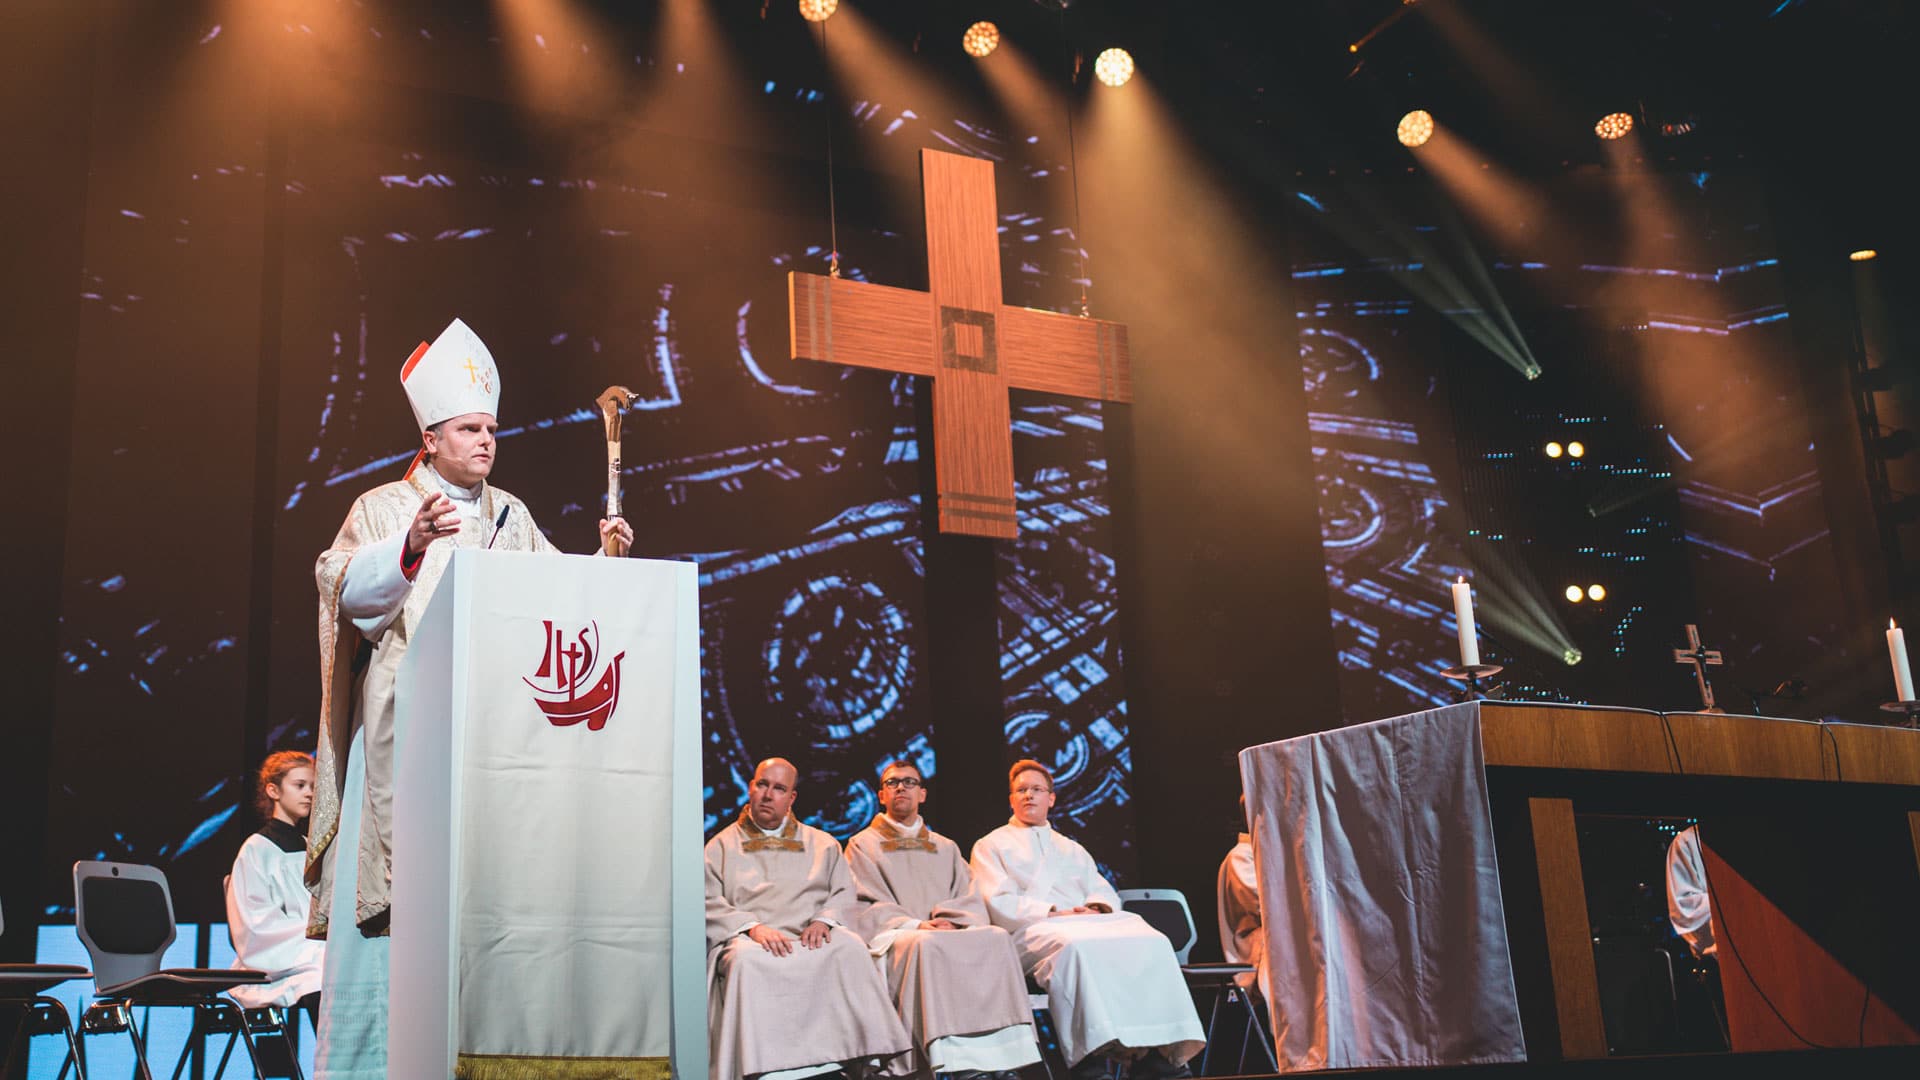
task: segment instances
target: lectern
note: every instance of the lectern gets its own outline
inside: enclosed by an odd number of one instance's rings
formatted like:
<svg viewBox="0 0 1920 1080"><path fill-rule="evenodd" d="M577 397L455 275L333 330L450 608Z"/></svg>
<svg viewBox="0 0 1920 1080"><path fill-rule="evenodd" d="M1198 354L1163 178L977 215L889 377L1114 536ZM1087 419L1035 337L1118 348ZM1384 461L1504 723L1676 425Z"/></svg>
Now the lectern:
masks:
<svg viewBox="0 0 1920 1080"><path fill-rule="evenodd" d="M397 684L389 1076L397 1079L599 1076L699 1080L706 1071L697 567L681 562L462 550L455 553L404 661Z"/></svg>

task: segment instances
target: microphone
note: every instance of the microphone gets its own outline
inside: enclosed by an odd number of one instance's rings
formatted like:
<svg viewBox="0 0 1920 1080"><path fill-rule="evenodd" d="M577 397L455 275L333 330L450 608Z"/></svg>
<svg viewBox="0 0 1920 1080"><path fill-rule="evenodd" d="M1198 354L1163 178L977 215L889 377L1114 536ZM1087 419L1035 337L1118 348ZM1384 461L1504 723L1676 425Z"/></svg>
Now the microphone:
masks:
<svg viewBox="0 0 1920 1080"><path fill-rule="evenodd" d="M492 534L484 550L490 550L501 531L510 513L512 504L508 503L499 514Z"/></svg>

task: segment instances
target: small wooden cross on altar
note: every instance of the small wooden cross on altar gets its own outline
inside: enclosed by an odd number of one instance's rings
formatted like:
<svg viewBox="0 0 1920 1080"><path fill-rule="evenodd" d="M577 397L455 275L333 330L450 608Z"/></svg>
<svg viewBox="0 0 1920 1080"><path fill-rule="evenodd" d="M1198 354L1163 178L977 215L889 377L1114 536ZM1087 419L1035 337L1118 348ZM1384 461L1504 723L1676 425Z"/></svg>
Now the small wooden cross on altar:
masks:
<svg viewBox="0 0 1920 1080"><path fill-rule="evenodd" d="M1716 714L1724 712L1717 707L1710 681L1706 677L1705 666L1722 666L1723 660L1721 651L1703 649L1697 625L1689 623L1686 627L1689 648L1673 650L1675 663L1692 664L1697 684L1702 700L1704 713Z"/></svg>
<svg viewBox="0 0 1920 1080"><path fill-rule="evenodd" d="M988 161L923 148L922 157L930 289L928 293L798 272L789 273L791 357L928 376L932 379L935 462L939 528L941 532L1010 539L1018 536L1013 467L1009 387L1127 403L1132 397L1126 327L1121 324L1003 304L993 169Z"/></svg>

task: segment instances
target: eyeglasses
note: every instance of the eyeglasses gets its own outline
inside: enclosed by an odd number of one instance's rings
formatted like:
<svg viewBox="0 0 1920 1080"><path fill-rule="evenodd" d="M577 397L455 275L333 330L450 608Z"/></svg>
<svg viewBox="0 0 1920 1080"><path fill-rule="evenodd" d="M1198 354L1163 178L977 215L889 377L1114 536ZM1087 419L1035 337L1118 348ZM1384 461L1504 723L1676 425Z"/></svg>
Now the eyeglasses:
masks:
<svg viewBox="0 0 1920 1080"><path fill-rule="evenodd" d="M1052 788L1045 786L1025 786L1013 789L1013 795L1024 797L1053 792Z"/></svg>
<svg viewBox="0 0 1920 1080"><path fill-rule="evenodd" d="M908 790L918 789L923 786L922 781L915 777L907 776L890 778L882 780L882 788L900 788Z"/></svg>

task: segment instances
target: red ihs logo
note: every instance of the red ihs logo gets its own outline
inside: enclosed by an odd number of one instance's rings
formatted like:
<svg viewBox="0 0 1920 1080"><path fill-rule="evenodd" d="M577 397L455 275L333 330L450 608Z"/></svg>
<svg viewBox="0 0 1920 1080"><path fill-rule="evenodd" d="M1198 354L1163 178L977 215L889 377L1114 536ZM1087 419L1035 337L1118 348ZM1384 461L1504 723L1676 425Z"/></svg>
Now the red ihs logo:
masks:
<svg viewBox="0 0 1920 1080"><path fill-rule="evenodd" d="M600 637L596 621L581 630L572 643L568 644L564 630L557 630L551 620L543 620L545 642L542 660L533 677L522 680L539 694L565 695L564 698L535 696L535 702L554 726L568 726L585 721L589 730L601 730L617 706L620 686L620 666L626 653L618 653L593 685L582 693L581 688L590 679L599 652Z"/></svg>

